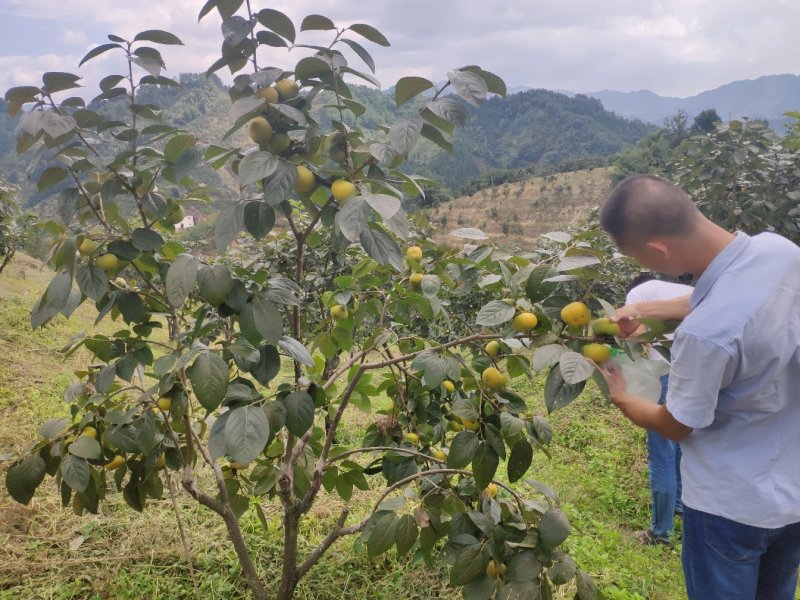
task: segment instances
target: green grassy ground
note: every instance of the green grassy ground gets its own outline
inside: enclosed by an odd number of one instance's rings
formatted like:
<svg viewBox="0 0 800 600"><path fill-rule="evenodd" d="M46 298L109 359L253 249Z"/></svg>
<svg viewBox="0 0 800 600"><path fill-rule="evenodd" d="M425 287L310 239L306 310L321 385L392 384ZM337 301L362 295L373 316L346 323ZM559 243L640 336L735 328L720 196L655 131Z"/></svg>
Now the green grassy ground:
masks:
<svg viewBox="0 0 800 600"><path fill-rule="evenodd" d="M48 479L27 508L14 503L0 484L0 599L137 598L195 598L169 499L151 503L143 515L130 511L119 495L111 493L98 514L77 517L61 507L53 479ZM644 436L590 390L551 419L555 432L550 459L538 453L528 475L557 489L575 530L566 545L581 567L592 575L608 598L667 600L685 597L679 560L680 547L641 547L631 539L630 532L648 526L649 515ZM24 256L0 276L0 454L22 450L44 418L67 413L61 396L81 361L80 355L65 363L57 351L72 334L91 328L92 310L80 310L71 321L61 320L40 331L31 332L27 313L51 276ZM460 594L447 587L446 571L407 559L398 561L393 552L371 561L353 538L337 543L302 583L296 597L304 599L460 598ZM179 493L179 503L192 549L196 582L202 599L247 598L236 560L219 519ZM251 510L243 518L244 528L262 574L271 583L279 578L279 541L282 535L276 507L265 506L270 531L264 532ZM323 494L304 525L303 553L322 540L344 504L338 497ZM344 424L343 438L359 439L371 417L353 408ZM516 384L536 413L544 413L540 382ZM355 495L351 503L357 516L367 511L381 484L375 477L375 490Z"/></svg>

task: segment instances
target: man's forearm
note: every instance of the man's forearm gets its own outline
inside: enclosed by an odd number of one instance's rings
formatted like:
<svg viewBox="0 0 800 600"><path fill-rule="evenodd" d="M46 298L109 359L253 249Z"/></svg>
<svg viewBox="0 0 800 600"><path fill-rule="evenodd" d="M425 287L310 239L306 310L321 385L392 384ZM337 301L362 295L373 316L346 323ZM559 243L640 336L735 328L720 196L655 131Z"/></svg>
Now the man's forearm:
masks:
<svg viewBox="0 0 800 600"><path fill-rule="evenodd" d="M670 320L682 320L690 313L690 305L691 293L687 295L667 300L645 301L630 305L635 313L634 317L661 321Z"/></svg>
<svg viewBox="0 0 800 600"><path fill-rule="evenodd" d="M665 406L652 403L626 391L613 398L614 404L622 411L624 415L636 425L656 432L668 439L676 441L684 441L693 430L674 419Z"/></svg>

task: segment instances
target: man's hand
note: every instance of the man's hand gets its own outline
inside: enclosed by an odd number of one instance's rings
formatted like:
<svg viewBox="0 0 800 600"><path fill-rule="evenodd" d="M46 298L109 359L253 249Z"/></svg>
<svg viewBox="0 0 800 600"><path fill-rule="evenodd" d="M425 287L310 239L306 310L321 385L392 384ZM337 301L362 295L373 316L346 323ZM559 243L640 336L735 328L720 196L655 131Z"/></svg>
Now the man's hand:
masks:
<svg viewBox="0 0 800 600"><path fill-rule="evenodd" d="M620 337L623 339L631 337L638 334L641 329L643 329L639 319L640 315L636 304L630 304L617 309L614 315L609 318L609 320L619 325L620 329Z"/></svg>

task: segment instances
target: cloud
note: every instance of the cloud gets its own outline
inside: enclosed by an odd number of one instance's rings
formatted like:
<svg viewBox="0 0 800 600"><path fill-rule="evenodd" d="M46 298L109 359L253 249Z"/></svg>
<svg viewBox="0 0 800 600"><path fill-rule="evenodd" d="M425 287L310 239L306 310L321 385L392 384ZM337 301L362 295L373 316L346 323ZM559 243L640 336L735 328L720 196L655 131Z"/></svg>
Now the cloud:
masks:
<svg viewBox="0 0 800 600"><path fill-rule="evenodd" d="M796 58L800 53L800 37L793 31L800 20L800 2L785 0L762 0L758 3L723 0L619 0L536 3L522 0L500 3L481 0L373 0L367 3L356 0L275 0L269 7L283 11L298 24L306 14L317 13L331 17L340 27L362 21L380 29L393 45L386 50L351 34L374 55L382 85L387 88L401 76L414 74L441 80L451 68L476 63L501 75L508 84L580 91L650 89L661 94L687 96L734 80L797 70ZM30 46L15 47L13 70L0 74L0 83L29 84L18 79L53 61L51 55L61 56L60 69L75 72L82 53L105 40L104 33L114 33L130 39L139 29L166 29L180 36L187 46L162 48L169 74L204 71L219 55L221 40L219 15L214 11L198 23L196 17L203 0L138 0L129 4L113 0L74 0L58 3L47 0L4 0L4 11L25 19L48 19L62 27L61 48L48 47L37 56L44 44L31 35ZM259 62L290 69L302 55L302 50L259 49ZM301 39L316 44L328 40L328 33L302 32ZM80 70L90 86L99 70L90 64ZM360 60L353 57L354 68L366 69ZM223 70L219 73L227 82L232 78Z"/></svg>
<svg viewBox="0 0 800 600"><path fill-rule="evenodd" d="M84 46L87 42L87 37L84 32L76 29L64 28L60 37L63 42L71 46Z"/></svg>

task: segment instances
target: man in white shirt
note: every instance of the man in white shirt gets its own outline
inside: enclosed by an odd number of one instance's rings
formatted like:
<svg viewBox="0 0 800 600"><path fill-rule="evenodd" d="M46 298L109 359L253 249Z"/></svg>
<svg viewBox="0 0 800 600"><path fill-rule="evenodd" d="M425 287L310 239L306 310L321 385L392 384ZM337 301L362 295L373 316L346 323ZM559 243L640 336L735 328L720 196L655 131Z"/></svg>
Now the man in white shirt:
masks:
<svg viewBox="0 0 800 600"><path fill-rule="evenodd" d="M730 233L704 217L683 190L657 177L642 175L626 178L611 193L601 208L600 223L622 252L650 269L672 275L691 273L697 280L691 297L622 307L619 317L639 316L660 319L685 318L675 333L666 406L657 405L629 393L621 376L612 370L606 373L612 400L633 423L681 442L684 517L683 522L683 564L689 600L794 600L800 559L800 298L800 247L771 232L752 236ZM625 332L638 325L626 322Z"/></svg>
<svg viewBox="0 0 800 600"><path fill-rule="evenodd" d="M678 442L669 439L652 430L647 430L648 465L651 494L651 524L649 529L635 533L634 537L644 544L669 544L674 528L674 514L682 511L680 496L681 491L680 462L681 451ZM692 293L693 288L687 285L658 280L650 273L642 273L631 281L626 298L626 306L643 302L669 300ZM668 375L663 375L661 378L662 390L659 405L665 404L668 387ZM650 347L647 358L654 361L667 361L657 349Z"/></svg>

